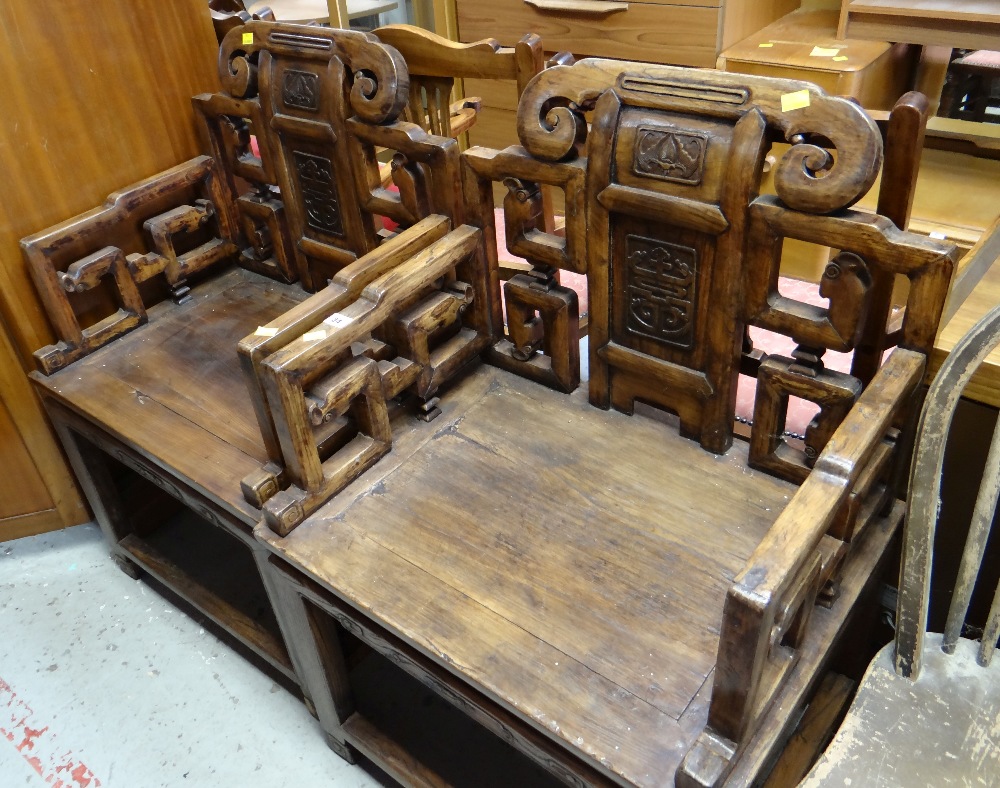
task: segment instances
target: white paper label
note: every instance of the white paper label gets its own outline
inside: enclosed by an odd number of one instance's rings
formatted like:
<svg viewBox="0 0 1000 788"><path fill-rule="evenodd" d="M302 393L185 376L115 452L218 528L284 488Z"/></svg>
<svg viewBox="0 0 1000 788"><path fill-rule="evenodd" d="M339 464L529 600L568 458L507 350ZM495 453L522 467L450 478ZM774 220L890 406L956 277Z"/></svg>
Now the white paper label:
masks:
<svg viewBox="0 0 1000 788"><path fill-rule="evenodd" d="M353 320L353 319L340 313L335 313L323 321L324 324L330 326L335 329L339 329L350 324Z"/></svg>

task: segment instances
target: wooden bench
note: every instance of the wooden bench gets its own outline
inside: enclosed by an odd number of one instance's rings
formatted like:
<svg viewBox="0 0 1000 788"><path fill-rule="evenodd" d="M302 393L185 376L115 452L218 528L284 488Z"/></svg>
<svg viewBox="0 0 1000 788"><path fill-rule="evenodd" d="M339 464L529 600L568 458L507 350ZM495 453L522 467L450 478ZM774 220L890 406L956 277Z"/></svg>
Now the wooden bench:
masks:
<svg viewBox="0 0 1000 788"><path fill-rule="evenodd" d="M439 779L364 711L350 676L368 649L379 653L566 783L744 784L759 774L786 734L882 559L902 516L895 478L952 271L955 247L899 231L886 218L849 209L873 184L883 160L878 129L857 106L799 82L594 59L546 70L526 87L517 116L522 147L467 150L399 119L409 99L405 65L395 51L360 33L253 22L227 33L219 59L225 92L195 100L210 128L214 152L113 196L106 206L25 240L24 249L61 341L39 352L35 380L117 557L151 571L302 687L333 748L349 759L360 750L406 783L433 783ZM795 302L777 292L779 253L785 237L841 249L821 279L827 309ZM257 594L222 589L236 563L212 551L209 530L248 547ZM506 245L533 265L501 285L496 254L493 186L503 183ZM591 315L586 377L581 371L576 294L558 282L560 270L586 275ZM733 442L736 379L756 377L757 395L751 440ZM821 408L802 441L782 438L784 413L791 396L813 401ZM793 337L793 357L764 356L745 340L750 325ZM778 197L757 196L765 155L779 139L793 146L774 172ZM565 235L547 232L542 186L565 192ZM400 151L396 196L380 186L375 146ZM902 325L888 325L889 293L896 276L910 281ZM855 352L851 374L830 372L821 361L826 349ZM400 222L398 234L376 233L376 215Z"/></svg>

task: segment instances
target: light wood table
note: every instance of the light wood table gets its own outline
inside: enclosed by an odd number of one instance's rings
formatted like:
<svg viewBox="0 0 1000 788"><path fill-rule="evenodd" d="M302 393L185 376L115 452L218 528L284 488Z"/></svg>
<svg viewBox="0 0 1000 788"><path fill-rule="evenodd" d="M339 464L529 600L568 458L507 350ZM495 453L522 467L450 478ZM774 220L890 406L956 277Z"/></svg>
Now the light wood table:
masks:
<svg viewBox="0 0 1000 788"><path fill-rule="evenodd" d="M932 46L973 49L995 49L1000 38L1000 4L994 0L843 0L839 33L842 37L884 40Z"/></svg>

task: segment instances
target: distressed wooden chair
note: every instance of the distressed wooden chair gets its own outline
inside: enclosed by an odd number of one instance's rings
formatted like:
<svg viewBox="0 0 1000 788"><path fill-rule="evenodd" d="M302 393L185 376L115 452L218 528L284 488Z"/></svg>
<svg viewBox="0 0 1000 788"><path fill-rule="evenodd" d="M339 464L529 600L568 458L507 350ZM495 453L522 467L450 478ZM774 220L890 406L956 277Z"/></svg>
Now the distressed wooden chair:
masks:
<svg viewBox="0 0 1000 788"><path fill-rule="evenodd" d="M438 211L435 228L460 219L458 148L454 140L434 137L398 119L409 99L407 71L399 53L364 33L252 21L227 33L220 56L221 93L195 97L194 104L207 126L211 152L113 194L104 205L23 240L24 256L52 323L57 341L38 351L35 379L116 560L131 574L142 568L188 600L287 678L296 680L267 594L267 578L256 571L260 549L251 532L262 512L246 501L239 483L269 461L273 430L262 433L255 420L254 398L243 382L237 350L238 340L293 309L332 276L354 295L388 269L375 263L351 267L368 252L409 257L420 247L412 240L433 235L420 220L432 205ZM396 169L399 193L386 192L379 183L370 128L408 157ZM450 278L423 283L425 296L455 292ZM375 230L380 216L391 216L402 226L397 239ZM256 338L278 344L282 337L264 332ZM249 579L235 583L233 572L246 569Z"/></svg>
<svg viewBox="0 0 1000 788"><path fill-rule="evenodd" d="M527 34L513 47L502 47L493 39L470 43L458 43L419 28L407 25L389 25L374 29L373 34L383 42L394 47L404 55L410 72L410 100L404 118L417 124L430 133L448 137L456 137L474 125L480 99L472 97L452 103L451 99L456 80L472 78L515 82L518 97L533 77L544 67L545 60L541 40L537 35Z"/></svg>
<svg viewBox="0 0 1000 788"><path fill-rule="evenodd" d="M405 57L410 75L410 98L404 117L432 134L456 138L474 125L480 110L480 98L470 97L451 102L456 80L472 78L514 82L519 97L529 81L544 67L545 61L541 40L537 35L527 34L512 47L502 47L493 39L470 43L458 43L411 25L387 25L372 31L382 42L394 47ZM391 181L391 164L383 164L380 172L385 186Z"/></svg>
<svg viewBox="0 0 1000 788"><path fill-rule="evenodd" d="M911 500L907 517L894 642L883 648L869 666L842 727L802 785L808 786L861 784L870 786L989 785L1000 783L1000 745L994 732L1000 727L1000 662L994 661L1000 629L1000 594L995 595L978 642L962 635L996 513L1000 482L1000 427L995 429L943 633L926 633L930 595L933 546L940 505L941 477L950 425L964 389L980 364L1000 343L1000 310L998 306L977 323L952 351L930 387L920 421L910 479Z"/></svg>
<svg viewBox="0 0 1000 788"><path fill-rule="evenodd" d="M457 142L427 134L400 119L409 99L409 72L401 55L393 47L371 48L374 37L346 30L344 49L354 60L346 79L354 111L319 92L329 81L326 75L294 66L322 59L326 32L306 26L249 23L225 39L220 54L220 74L227 91L196 96L193 101L208 130L212 156L219 165L247 245L242 252L241 265L287 282L298 280L308 292L322 288L337 271L378 246L389 235L383 227L383 217L405 229L433 211L452 217L460 208ZM374 51L386 52L401 100L393 93L390 106L370 74L389 76L383 62L366 63ZM395 152L389 177L396 190L385 189L378 159L379 151L389 147ZM280 84L271 86L265 96L258 93L258 61L262 58ZM289 35L298 43L316 39L314 54L305 43L279 52L273 48ZM288 203L299 204L304 210L289 214ZM333 150L336 157L306 151Z"/></svg>
<svg viewBox="0 0 1000 788"><path fill-rule="evenodd" d="M365 753L407 779L435 784L429 767L379 726L354 690L344 646L360 640L568 784L744 785L753 781L787 733L903 517L893 483L956 257L953 246L900 231L886 218L849 209L874 181L882 161L881 135L861 109L804 83L612 61L588 60L543 71L527 87L517 112L521 147L463 153L464 225L439 225L434 242L354 296L343 287L310 298L323 335L287 341L254 368L281 452L252 489L266 513L255 534L270 550L278 613L330 744L347 759ZM827 308L799 303L778 293L778 262L785 237L838 248L822 279ZM591 306L588 385L582 390L574 295L551 274L561 269L587 275ZM494 183L507 186L503 218L508 245L533 265L501 286L495 248ZM754 425L749 443L734 442L734 385L740 373L758 377ZM744 327L757 325L794 338L793 357L744 355ZM821 410L802 443L784 439L781 427L789 398L814 400ZM899 274L910 281L902 326L892 335L876 284ZM407 380L437 397L437 419L428 425L391 398ZM566 235L549 233L542 220L542 186L565 191ZM757 195L765 154L778 139L793 145L776 169L777 198ZM410 285L439 265L455 265L455 276L432 305ZM853 351L861 374L833 373L821 361L826 349ZM482 344L486 363L449 376L468 342Z"/></svg>

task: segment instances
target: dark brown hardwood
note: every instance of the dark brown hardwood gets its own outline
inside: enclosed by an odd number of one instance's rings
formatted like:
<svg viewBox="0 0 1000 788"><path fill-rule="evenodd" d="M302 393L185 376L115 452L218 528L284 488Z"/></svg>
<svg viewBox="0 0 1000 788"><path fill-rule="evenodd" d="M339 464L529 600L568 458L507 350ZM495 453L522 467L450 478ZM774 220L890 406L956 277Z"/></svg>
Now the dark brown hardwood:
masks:
<svg viewBox="0 0 1000 788"><path fill-rule="evenodd" d="M447 693L495 721L511 713L563 749L546 764L560 779L582 784L608 779L646 785L674 772L680 785L718 785L737 772L748 780L767 761L789 724L776 712L805 698L900 519L893 477L951 275L955 249L902 232L888 218L849 210L873 183L883 159L880 132L857 106L796 83L595 60L545 71L527 87L518 112L522 148L468 151L463 158L468 223L481 227L485 257L463 277L485 278L495 342L485 357L506 371L566 392L576 388L575 337L566 330L574 299L551 273L561 269L587 274L591 313L589 404L633 413L637 402L675 413L682 435L639 417L608 423L576 393L569 398L484 370L444 390L439 405L448 422L429 431L402 415L384 420L377 438L360 419L358 429L383 458L360 454L349 444L318 464L305 416L314 401L333 402L304 388L327 369L329 355L307 343L263 361L269 408L286 423L283 453L293 495L274 498L285 513L293 500L305 506L303 522L269 517L257 532L285 563L293 616L324 614L433 684L433 663L450 673ZM820 285L829 307L812 307L781 296L777 287L781 243L786 237L839 248ZM494 239L493 182L507 185L504 219L508 243L535 267L501 307ZM755 375L759 397L749 445L732 445L736 375ZM748 324L789 335L799 345L791 358L764 357L742 342ZM900 275L911 279L902 324L890 326L884 293L873 306L872 283ZM563 188L567 194L566 234L556 237L541 224L541 185ZM782 436L788 398L813 400L821 411L799 443ZM338 751L352 753L356 727L348 704L322 720ZM756 196L766 151L778 139L793 143L775 172L778 197ZM899 109L892 142L922 134L922 104L910 96ZM463 259L468 235L453 231L416 262L427 272L450 251ZM313 653L306 681L344 686L347 677ZM821 359L827 350L855 351L855 374L828 372ZM339 314L360 320L376 298L393 310L388 276L384 295L375 290ZM888 177L909 183L913 162L895 149ZM331 348L359 337L346 322L321 340ZM771 501L756 500L770 485L752 467L784 479ZM383 646L373 625L386 629L417 651ZM505 735L527 753L536 745L509 727ZM397 373L385 369L382 391L393 392ZM338 396L360 400L359 388L339 385ZM905 221L906 198L885 207ZM640 732L636 740L619 739L620 725ZM758 532L742 502L763 516ZM360 359L344 360L339 374L348 375ZM395 287L413 276L403 264ZM882 366L872 360L898 344ZM307 516L332 491L330 503ZM828 607L829 621L812 623ZM299 458L307 447L312 470Z"/></svg>
<svg viewBox="0 0 1000 788"><path fill-rule="evenodd" d="M517 116L521 147L459 151L456 142L401 119L410 101L409 74L399 52L364 33L252 21L227 33L219 57L224 92L195 98L211 136L212 152L124 190L106 206L25 240L25 251L63 344L41 352L36 377L119 558L161 577L301 687L334 750L350 760L364 752L402 779L435 785L442 777L365 713L351 678L368 647L566 783L746 785L771 761L885 555L904 511L894 485L956 256L955 247L897 230L908 200L886 198L885 217L851 210L883 170L883 137L863 109L802 82L602 60L549 67L526 85ZM245 594L229 595L180 565L186 553L158 535L185 522L135 513L153 487L241 545L275 621L254 623ZM827 306L810 306L778 292L780 248L786 237L839 249L819 287ZM561 270L586 275L591 318L587 386L581 387L577 294L560 283ZM506 244L529 265L500 289L493 186L504 185ZM757 379L756 409L749 442L734 442L736 381L741 374ZM797 346L789 358L763 354L746 340L749 325L788 335ZM785 411L794 396L819 408L803 439L784 433ZM911 98L898 109L894 144L922 133L921 102ZM546 219L544 188L565 192L566 227L557 235ZM758 195L767 152L778 142L791 146L773 170L777 196ZM909 279L903 318L890 323L885 289L896 276ZM894 153L882 176L908 183L915 147ZM395 194L380 184L376 148L396 150ZM822 362L826 351L855 352L851 373L831 373ZM118 312L92 297L114 280Z"/></svg>

